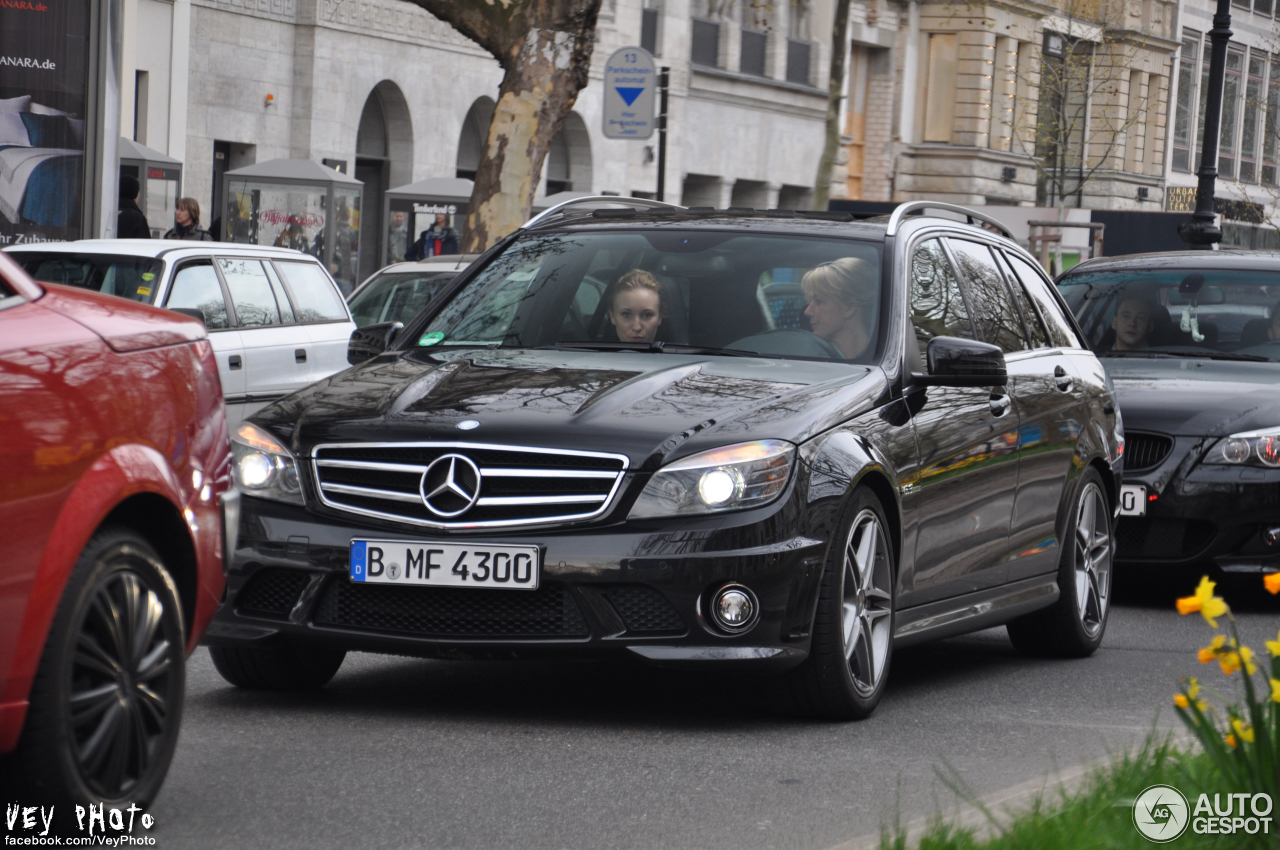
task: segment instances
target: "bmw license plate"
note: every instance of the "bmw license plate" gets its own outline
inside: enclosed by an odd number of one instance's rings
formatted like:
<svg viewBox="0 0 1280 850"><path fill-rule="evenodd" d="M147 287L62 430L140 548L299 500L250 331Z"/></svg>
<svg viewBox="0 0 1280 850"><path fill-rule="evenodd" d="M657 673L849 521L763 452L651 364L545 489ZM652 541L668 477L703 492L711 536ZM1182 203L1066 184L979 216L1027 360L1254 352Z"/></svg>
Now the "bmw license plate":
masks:
<svg viewBox="0 0 1280 850"><path fill-rule="evenodd" d="M536 546L502 545L355 539L351 541L349 575L353 582L464 588L533 590L538 587L540 572L540 549Z"/></svg>
<svg viewBox="0 0 1280 850"><path fill-rule="evenodd" d="M1145 485L1122 485L1120 495L1120 516L1145 516L1147 504L1147 493Z"/></svg>

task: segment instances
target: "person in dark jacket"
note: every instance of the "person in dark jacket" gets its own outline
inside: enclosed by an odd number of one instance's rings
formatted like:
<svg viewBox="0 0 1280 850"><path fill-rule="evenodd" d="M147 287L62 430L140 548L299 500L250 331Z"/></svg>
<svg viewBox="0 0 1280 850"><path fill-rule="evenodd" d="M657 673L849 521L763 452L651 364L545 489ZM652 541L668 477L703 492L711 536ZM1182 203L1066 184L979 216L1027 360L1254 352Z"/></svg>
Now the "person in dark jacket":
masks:
<svg viewBox="0 0 1280 850"><path fill-rule="evenodd" d="M150 228L145 216L137 203L141 188L138 179L129 175L122 175L120 179L120 196L117 234L118 238L151 238Z"/></svg>
<svg viewBox="0 0 1280 850"><path fill-rule="evenodd" d="M404 256L406 260L422 260L432 256L459 254L459 232L449 225L448 215L436 214L434 223L429 229L422 231L418 239Z"/></svg>
<svg viewBox="0 0 1280 850"><path fill-rule="evenodd" d="M215 241L211 234L199 226L200 214L200 208L198 202L193 198L179 198L175 205L175 226L164 234L164 239L211 242Z"/></svg>

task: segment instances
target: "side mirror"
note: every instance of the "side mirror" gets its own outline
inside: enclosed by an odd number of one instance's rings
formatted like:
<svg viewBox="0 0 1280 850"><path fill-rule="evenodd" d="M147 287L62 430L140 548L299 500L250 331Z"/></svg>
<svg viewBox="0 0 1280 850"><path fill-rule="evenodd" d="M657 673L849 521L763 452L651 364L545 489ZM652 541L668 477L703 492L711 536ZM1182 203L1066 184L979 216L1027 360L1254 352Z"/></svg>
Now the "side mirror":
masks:
<svg viewBox="0 0 1280 850"><path fill-rule="evenodd" d="M355 330L350 337L347 354L348 364L355 365L362 363L384 352L390 347L404 327L403 323L397 321L372 324Z"/></svg>
<svg viewBox="0 0 1280 850"><path fill-rule="evenodd" d="M195 308L168 308L173 312L193 318L197 319L203 324L207 325L205 316L202 310Z"/></svg>
<svg viewBox="0 0 1280 850"><path fill-rule="evenodd" d="M931 339L927 347L928 375L913 375L914 383L926 386L984 387L1005 386L1009 380L1003 352L998 346L974 340L944 336Z"/></svg>

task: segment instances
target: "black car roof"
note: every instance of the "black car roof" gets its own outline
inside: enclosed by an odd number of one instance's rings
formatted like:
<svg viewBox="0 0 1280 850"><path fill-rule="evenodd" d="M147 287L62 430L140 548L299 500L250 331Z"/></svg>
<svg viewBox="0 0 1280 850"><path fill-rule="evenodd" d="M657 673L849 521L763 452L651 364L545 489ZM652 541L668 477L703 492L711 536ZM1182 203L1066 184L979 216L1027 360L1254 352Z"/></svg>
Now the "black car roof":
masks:
<svg viewBox="0 0 1280 850"><path fill-rule="evenodd" d="M1057 279L1061 282L1074 275L1089 272L1146 270L1157 269L1199 269L1280 271L1280 253L1268 251L1210 251L1188 250L1094 258L1081 263L1064 273Z"/></svg>

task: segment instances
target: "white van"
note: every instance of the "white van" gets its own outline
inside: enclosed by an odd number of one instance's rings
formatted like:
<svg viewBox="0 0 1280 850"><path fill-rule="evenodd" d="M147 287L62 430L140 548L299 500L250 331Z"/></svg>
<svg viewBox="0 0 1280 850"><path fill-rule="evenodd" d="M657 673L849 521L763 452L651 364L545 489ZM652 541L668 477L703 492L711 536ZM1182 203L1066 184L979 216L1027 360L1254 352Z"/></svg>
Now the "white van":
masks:
<svg viewBox="0 0 1280 850"><path fill-rule="evenodd" d="M336 284L317 259L299 251L239 244L135 239L112 239L7 246L6 252L37 280L90 289L199 316L205 323L216 354L230 426L275 400L348 367L346 349L355 324Z"/></svg>

